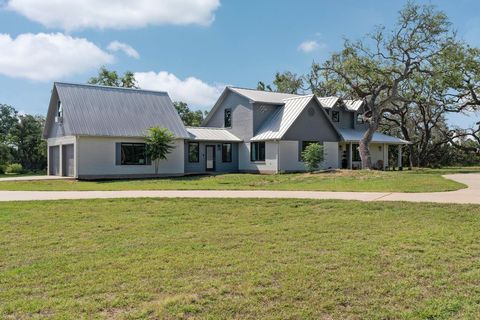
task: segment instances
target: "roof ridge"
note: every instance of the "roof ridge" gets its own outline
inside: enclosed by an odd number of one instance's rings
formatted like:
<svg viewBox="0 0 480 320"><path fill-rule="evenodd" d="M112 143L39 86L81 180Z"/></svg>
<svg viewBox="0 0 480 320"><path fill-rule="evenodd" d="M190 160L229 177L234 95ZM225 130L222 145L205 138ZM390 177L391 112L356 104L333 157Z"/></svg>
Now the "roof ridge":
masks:
<svg viewBox="0 0 480 320"><path fill-rule="evenodd" d="M311 98L315 96L314 94L310 94L308 95L304 95L293 97L283 99L283 101L288 100L298 99L303 98Z"/></svg>
<svg viewBox="0 0 480 320"><path fill-rule="evenodd" d="M222 130L227 130L226 128L212 127L196 126L186 126L186 128L201 129L205 129Z"/></svg>
<svg viewBox="0 0 480 320"><path fill-rule="evenodd" d="M261 92L277 94L292 95L301 96L305 96L301 94L290 93L286 93L282 92L271 91L256 89L243 87L237 86L227 86L228 88L235 89L247 90Z"/></svg>
<svg viewBox="0 0 480 320"><path fill-rule="evenodd" d="M61 85L76 86L91 87L102 88L118 90L128 90L133 91L148 92L165 94L169 95L167 91L162 91L146 89L137 88L119 87L102 85L92 84L75 83L63 82L56 81L55 80L54 85Z"/></svg>

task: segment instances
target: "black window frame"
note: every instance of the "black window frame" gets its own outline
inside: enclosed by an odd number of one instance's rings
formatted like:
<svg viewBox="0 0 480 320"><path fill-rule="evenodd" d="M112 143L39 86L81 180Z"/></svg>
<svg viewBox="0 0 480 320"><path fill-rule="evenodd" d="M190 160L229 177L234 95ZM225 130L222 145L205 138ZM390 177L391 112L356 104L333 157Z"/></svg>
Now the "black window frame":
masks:
<svg viewBox="0 0 480 320"><path fill-rule="evenodd" d="M251 162L265 162L266 154L266 145L264 141L259 141L261 142L252 142L250 146L250 158ZM255 155L256 157L253 156Z"/></svg>
<svg viewBox="0 0 480 320"><path fill-rule="evenodd" d="M57 117L59 117L59 118L63 117L63 106L61 100L58 100L57 105Z"/></svg>
<svg viewBox="0 0 480 320"><path fill-rule="evenodd" d="M307 141L301 141L301 143L299 145L299 161L304 161L302 155L303 151L305 150L308 145L316 143L318 144L322 144L320 143L322 142L310 140L305 140Z"/></svg>
<svg viewBox="0 0 480 320"><path fill-rule="evenodd" d="M361 159L359 149L359 144L352 144L352 163L353 161L357 162L362 160Z"/></svg>
<svg viewBox="0 0 480 320"><path fill-rule="evenodd" d="M143 166L145 165L149 165L149 160L147 154L147 147L145 143L121 142L123 143L120 143L120 165L124 166L137 165ZM143 152L143 157L144 161L143 163L135 162L126 162L126 159L124 159L124 148L126 147L131 147L136 148L141 147L144 149Z"/></svg>
<svg viewBox="0 0 480 320"><path fill-rule="evenodd" d="M231 143L222 143L222 162L225 163L231 163L232 161L232 157L233 151L232 153L233 148L233 144ZM229 150L227 153L225 149L226 146L230 146Z"/></svg>
<svg viewBox="0 0 480 320"><path fill-rule="evenodd" d="M200 161L200 144L197 142L188 142L188 162L191 163L199 163ZM191 147L192 145L196 145L196 160L191 158L192 154L192 151Z"/></svg>
<svg viewBox="0 0 480 320"><path fill-rule="evenodd" d="M232 109L230 108L226 108L224 111L224 127L227 128L231 128L232 126ZM228 118L227 116L228 113Z"/></svg>
<svg viewBox="0 0 480 320"><path fill-rule="evenodd" d="M338 111L332 110L331 116L332 122L336 122L336 123L340 122L340 112Z"/></svg>

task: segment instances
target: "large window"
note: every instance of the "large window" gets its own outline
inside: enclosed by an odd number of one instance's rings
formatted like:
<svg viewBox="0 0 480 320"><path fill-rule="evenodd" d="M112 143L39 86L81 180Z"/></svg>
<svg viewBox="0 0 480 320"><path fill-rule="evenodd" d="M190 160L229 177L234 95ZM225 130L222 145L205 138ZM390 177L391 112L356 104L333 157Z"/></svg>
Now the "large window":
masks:
<svg viewBox="0 0 480 320"><path fill-rule="evenodd" d="M199 143L195 142L190 142L188 145L188 161L191 162L195 162L193 163L199 162Z"/></svg>
<svg viewBox="0 0 480 320"><path fill-rule="evenodd" d="M222 146L222 162L232 162L232 144L230 143L223 143Z"/></svg>
<svg viewBox="0 0 480 320"><path fill-rule="evenodd" d="M232 116L231 109L225 109L224 112L224 127L226 128L230 128L232 125Z"/></svg>
<svg viewBox="0 0 480 320"><path fill-rule="evenodd" d="M303 161L302 154L305 150L310 144L319 143L318 141L302 141L301 146L301 148L299 153L299 157L300 161Z"/></svg>
<svg viewBox="0 0 480 320"><path fill-rule="evenodd" d="M251 161L265 161L265 142L255 142L251 143L251 151L250 149L251 155Z"/></svg>
<svg viewBox="0 0 480 320"><path fill-rule="evenodd" d="M121 165L147 165L146 145L143 143L121 143Z"/></svg>
<svg viewBox="0 0 480 320"><path fill-rule="evenodd" d="M352 144L352 161L361 161L360 153L359 152L359 144Z"/></svg>
<svg viewBox="0 0 480 320"><path fill-rule="evenodd" d="M340 115L339 111L332 111L331 115L333 123L334 122L339 122Z"/></svg>

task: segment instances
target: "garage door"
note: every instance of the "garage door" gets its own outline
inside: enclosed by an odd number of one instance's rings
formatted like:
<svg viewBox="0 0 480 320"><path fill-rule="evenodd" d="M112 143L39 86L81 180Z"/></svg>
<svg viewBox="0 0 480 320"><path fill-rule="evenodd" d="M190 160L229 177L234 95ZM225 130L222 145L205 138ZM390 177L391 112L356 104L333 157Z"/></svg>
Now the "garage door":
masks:
<svg viewBox="0 0 480 320"><path fill-rule="evenodd" d="M68 145L63 145L62 148L62 156L63 161L62 165L63 171L63 176L68 176L73 177L74 175L74 146L75 145L72 144Z"/></svg>
<svg viewBox="0 0 480 320"><path fill-rule="evenodd" d="M59 146L52 146L50 147L49 148L49 174L52 175L56 175L56 176L60 175L60 157Z"/></svg>

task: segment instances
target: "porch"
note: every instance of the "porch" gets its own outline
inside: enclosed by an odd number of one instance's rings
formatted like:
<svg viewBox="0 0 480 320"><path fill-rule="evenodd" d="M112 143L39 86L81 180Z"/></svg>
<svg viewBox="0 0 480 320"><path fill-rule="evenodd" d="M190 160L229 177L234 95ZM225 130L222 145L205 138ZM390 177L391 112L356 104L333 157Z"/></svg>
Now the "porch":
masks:
<svg viewBox="0 0 480 320"><path fill-rule="evenodd" d="M370 143L370 151L373 168L379 170L386 170L389 166L390 146L394 146L397 153L397 166L401 169L403 165L402 160L402 144L374 143ZM360 154L358 149L359 147L359 141L352 141L348 142L339 142L339 163L338 167L344 169L362 169Z"/></svg>

